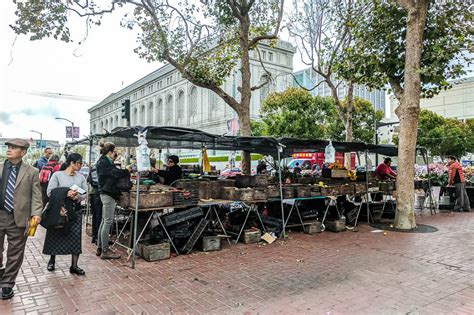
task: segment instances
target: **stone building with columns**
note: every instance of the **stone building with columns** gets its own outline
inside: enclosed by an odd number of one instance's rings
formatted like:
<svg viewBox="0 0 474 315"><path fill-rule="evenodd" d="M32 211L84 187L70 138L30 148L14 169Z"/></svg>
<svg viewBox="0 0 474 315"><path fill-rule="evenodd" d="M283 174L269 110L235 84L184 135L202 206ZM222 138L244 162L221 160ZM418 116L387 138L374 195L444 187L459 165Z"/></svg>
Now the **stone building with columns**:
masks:
<svg viewBox="0 0 474 315"><path fill-rule="evenodd" d="M121 116L122 101L129 98L131 105L131 114L130 121L131 125L177 126L197 129L216 134L231 134L235 129L236 113L219 97L213 91L195 86L190 82L182 78L179 72L172 66L167 64L124 88L108 96L98 104L89 109L91 133L103 133L104 129L110 131L119 126L125 126L125 121ZM272 74L273 81L262 88L253 92L250 107L251 119L259 118L260 103L271 91L282 91L292 86L293 56L297 49L289 43L284 41L280 41L274 46L261 44L259 48L262 61L259 60L257 51L251 51L251 74L252 86L258 85L262 80L266 80L266 70ZM228 78L223 87L225 91L238 100L240 99L238 88L241 84L241 77L237 66L232 75Z"/></svg>

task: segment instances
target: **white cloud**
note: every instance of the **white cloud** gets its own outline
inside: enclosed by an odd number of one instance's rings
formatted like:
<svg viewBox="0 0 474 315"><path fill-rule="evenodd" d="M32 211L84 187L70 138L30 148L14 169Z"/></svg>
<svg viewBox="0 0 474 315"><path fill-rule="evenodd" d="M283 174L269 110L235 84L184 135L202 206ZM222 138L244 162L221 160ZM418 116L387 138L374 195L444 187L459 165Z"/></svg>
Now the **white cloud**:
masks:
<svg viewBox="0 0 474 315"><path fill-rule="evenodd" d="M9 1L0 1L0 89L0 132L3 137L37 137L30 129L42 132L44 138L64 142L66 121L55 120L54 117L63 117L72 121L81 128L80 136L89 134L89 116L87 109L97 104L93 102L75 101L63 96L71 95L101 100L111 93L155 70L160 64L149 64L132 52L136 45L136 33L121 27L119 23L125 11L115 13L105 17L100 27L93 27L86 41L82 45L77 44L85 35L85 21L77 18L73 20L70 28L76 43L66 43L49 39L38 41L30 41L28 36L18 36L15 42L15 35L8 25L14 23L14 4ZM39 97L38 93L55 93L57 97Z"/></svg>

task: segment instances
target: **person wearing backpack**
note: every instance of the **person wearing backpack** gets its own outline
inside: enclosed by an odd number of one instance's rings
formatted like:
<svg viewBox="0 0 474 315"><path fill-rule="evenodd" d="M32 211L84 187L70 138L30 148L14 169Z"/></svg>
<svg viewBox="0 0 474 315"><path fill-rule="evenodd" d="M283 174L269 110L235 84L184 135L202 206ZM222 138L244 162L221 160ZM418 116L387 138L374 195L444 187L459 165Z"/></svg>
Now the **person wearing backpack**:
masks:
<svg viewBox="0 0 474 315"><path fill-rule="evenodd" d="M47 190L48 184L51 178L52 174L59 170L61 166L61 163L59 162L60 158L57 154L53 154L50 158L46 165L44 165L41 169L39 174L42 196L43 207L45 207L47 202L48 202L49 198L47 195Z"/></svg>
<svg viewBox="0 0 474 315"><path fill-rule="evenodd" d="M35 167L39 170L41 170L43 166L45 166L48 162L52 154L52 149L49 147L48 147L44 149L43 156L42 156L32 165Z"/></svg>
<svg viewBox="0 0 474 315"><path fill-rule="evenodd" d="M92 238L91 242L94 244L97 244L98 235L99 227L101 223L102 217L102 203L100 198L98 178L97 169L95 166L90 169L90 173L87 179L89 186L89 191L90 201L92 216Z"/></svg>

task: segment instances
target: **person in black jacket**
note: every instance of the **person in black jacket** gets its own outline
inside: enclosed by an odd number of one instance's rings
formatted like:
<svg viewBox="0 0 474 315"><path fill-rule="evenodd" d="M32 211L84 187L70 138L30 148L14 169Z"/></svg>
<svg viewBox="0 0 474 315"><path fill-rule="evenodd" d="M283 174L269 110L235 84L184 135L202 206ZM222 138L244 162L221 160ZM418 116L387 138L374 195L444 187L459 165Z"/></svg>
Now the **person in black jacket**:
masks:
<svg viewBox="0 0 474 315"><path fill-rule="evenodd" d="M120 254L109 248L109 231L114 219L115 209L117 204L116 200L120 197L120 192L117 186L118 179L123 177L123 170L118 169L114 164L114 161L117 156L115 150L115 145L110 142L100 144L101 148L100 150L101 156L96 165L98 178L100 198L102 203L102 220L99 227L97 243L98 246L96 255L101 257L101 259L116 259L120 258Z"/></svg>
<svg viewBox="0 0 474 315"><path fill-rule="evenodd" d="M164 177L164 185L170 185L177 180L182 179L182 170L180 166L178 165L179 163L179 157L175 155L172 155L168 157L167 168L166 170L158 170L155 168L152 169L152 172L156 174L160 177ZM153 180L157 181L156 179Z"/></svg>

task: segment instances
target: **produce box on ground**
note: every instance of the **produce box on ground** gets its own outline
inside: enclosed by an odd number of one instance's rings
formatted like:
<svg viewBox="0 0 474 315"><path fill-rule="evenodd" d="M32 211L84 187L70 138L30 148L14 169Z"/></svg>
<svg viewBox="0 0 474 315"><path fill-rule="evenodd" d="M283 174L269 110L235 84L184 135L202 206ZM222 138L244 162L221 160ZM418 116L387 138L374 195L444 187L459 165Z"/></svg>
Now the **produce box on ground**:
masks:
<svg viewBox="0 0 474 315"><path fill-rule="evenodd" d="M205 252L216 251L220 251L221 249L221 237L217 236L203 236L200 241L199 244L199 249L200 249Z"/></svg>
<svg viewBox="0 0 474 315"><path fill-rule="evenodd" d="M252 229L248 229L244 230L241 236L241 241L246 244L257 243L261 241L261 232L259 229L253 228Z"/></svg>
<svg viewBox="0 0 474 315"><path fill-rule="evenodd" d="M151 244L149 241L140 241L137 245L137 254L147 261L153 261L162 260L170 258L170 243Z"/></svg>
<svg viewBox="0 0 474 315"><path fill-rule="evenodd" d="M324 222L325 228L325 230L333 232L338 232L345 231L346 220L344 218L343 220L327 221Z"/></svg>

